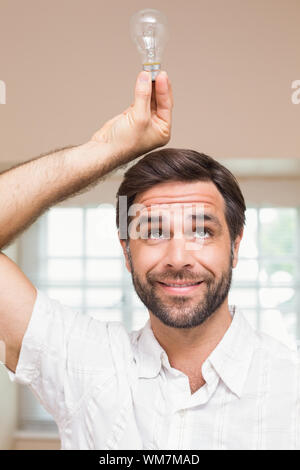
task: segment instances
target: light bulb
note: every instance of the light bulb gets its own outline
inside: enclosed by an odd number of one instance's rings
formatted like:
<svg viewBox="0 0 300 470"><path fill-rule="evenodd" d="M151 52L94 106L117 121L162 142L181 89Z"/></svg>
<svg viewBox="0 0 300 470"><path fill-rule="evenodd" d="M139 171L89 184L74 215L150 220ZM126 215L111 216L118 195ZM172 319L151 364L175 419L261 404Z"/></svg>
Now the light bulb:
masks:
<svg viewBox="0 0 300 470"><path fill-rule="evenodd" d="M145 9L139 11L133 15L130 21L130 29L132 40L134 41L141 56L141 60L143 65L143 70L151 71L152 75L152 81L154 81L161 68L162 55L166 43L168 39L167 20L164 14L157 10L153 9Z"/></svg>

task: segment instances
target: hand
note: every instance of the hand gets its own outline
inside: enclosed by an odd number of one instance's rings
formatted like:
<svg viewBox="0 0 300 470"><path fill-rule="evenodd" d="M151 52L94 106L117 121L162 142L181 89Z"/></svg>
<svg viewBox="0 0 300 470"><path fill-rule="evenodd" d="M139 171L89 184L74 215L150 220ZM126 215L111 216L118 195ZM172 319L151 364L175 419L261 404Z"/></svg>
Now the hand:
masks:
<svg viewBox="0 0 300 470"><path fill-rule="evenodd" d="M123 112L107 122L101 129L94 134L91 140L107 144L113 149L113 153L118 155L123 164L149 151L162 146L168 143L170 139L173 98L171 84L166 72L160 72L153 84L151 78L151 72L143 71L139 73L136 82L134 103Z"/></svg>

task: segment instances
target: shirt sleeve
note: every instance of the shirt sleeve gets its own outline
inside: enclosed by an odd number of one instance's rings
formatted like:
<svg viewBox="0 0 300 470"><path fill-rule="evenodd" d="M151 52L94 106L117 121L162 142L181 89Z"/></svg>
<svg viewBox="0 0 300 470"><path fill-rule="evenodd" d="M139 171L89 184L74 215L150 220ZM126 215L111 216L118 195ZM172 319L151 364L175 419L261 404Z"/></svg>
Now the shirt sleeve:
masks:
<svg viewBox="0 0 300 470"><path fill-rule="evenodd" d="M72 415L82 397L86 395L93 385L93 379L99 379L99 375L106 377L115 373L111 350L109 327L110 323L120 323L118 322L103 322L76 311L57 300L50 298L37 288L37 295L30 320L24 335L15 373L6 368L11 381L27 385L47 411L51 414L59 426Z"/></svg>

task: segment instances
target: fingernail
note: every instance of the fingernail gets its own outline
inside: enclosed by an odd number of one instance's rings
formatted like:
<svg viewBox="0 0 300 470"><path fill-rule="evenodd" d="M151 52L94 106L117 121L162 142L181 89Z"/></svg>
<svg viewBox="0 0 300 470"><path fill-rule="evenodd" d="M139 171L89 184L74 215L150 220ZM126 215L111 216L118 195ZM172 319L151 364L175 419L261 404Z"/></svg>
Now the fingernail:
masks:
<svg viewBox="0 0 300 470"><path fill-rule="evenodd" d="M139 81L144 82L148 82L149 80L149 72L145 71L143 71L140 73L139 80Z"/></svg>
<svg viewBox="0 0 300 470"><path fill-rule="evenodd" d="M164 92L168 92L168 79L167 72L165 71L161 71L159 75L162 75L164 78L163 82L162 80L161 83L161 91Z"/></svg>

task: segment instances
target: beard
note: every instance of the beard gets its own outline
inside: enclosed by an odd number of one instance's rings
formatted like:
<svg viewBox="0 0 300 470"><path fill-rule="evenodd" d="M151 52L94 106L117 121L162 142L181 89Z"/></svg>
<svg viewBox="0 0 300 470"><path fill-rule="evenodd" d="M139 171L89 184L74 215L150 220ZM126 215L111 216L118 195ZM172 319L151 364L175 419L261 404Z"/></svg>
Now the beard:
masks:
<svg viewBox="0 0 300 470"><path fill-rule="evenodd" d="M210 317L223 303L227 297L231 285L232 275L232 271L233 249L232 248L227 270L223 271L219 280L210 274L198 276L190 271L185 269L180 271L168 270L158 276L150 273L146 273L146 282L143 282L134 269L130 251L128 246L127 252L131 269L131 274L134 287L139 298L151 313L167 326L175 328L192 328L200 325ZM157 281L161 281L168 280L168 282L176 281L197 282L200 277L203 281L198 289L201 289L201 298L199 301L199 294L194 295L170 295L157 293L158 286ZM198 300L195 300L196 296Z"/></svg>

